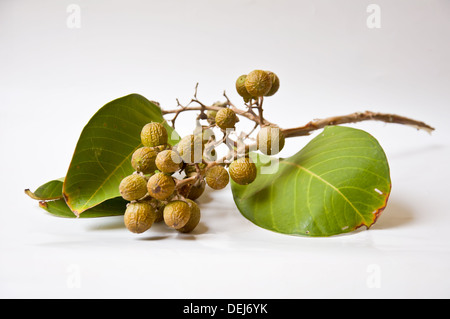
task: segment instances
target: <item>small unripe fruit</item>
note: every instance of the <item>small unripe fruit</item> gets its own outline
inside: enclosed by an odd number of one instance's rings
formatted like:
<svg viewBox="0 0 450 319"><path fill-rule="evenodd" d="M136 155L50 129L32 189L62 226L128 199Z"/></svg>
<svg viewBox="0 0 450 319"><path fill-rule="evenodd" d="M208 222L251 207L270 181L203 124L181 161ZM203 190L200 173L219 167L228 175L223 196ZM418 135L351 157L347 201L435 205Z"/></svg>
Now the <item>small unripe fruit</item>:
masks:
<svg viewBox="0 0 450 319"><path fill-rule="evenodd" d="M134 152L132 156L131 163L132 166L135 171L140 172L147 174L153 173L157 168L155 162L156 157L158 152L155 148L149 147L141 147Z"/></svg>
<svg viewBox="0 0 450 319"><path fill-rule="evenodd" d="M142 128L141 133L141 141L144 146L152 147L167 144L168 140L168 135L167 131L163 125L163 124L156 122L152 122L147 124Z"/></svg>
<svg viewBox="0 0 450 319"><path fill-rule="evenodd" d="M285 139L284 135L279 128L275 127L267 126L260 129L257 136L257 147L263 154L270 155L274 155L279 153L283 148L285 144Z"/></svg>
<svg viewBox="0 0 450 319"><path fill-rule="evenodd" d="M196 203L192 200L187 199L186 201L189 206L190 210L190 217L186 225L176 230L182 233L188 233L194 230L199 223L201 216L200 209Z"/></svg>
<svg viewBox="0 0 450 319"><path fill-rule="evenodd" d="M144 197L147 193L147 182L144 177L138 174L133 174L124 178L119 185L119 191L121 195L124 199L128 201L132 201L140 199Z"/></svg>
<svg viewBox="0 0 450 319"><path fill-rule="evenodd" d="M275 94L278 90L280 85L280 82L278 76L274 73L270 71L266 71L269 75L271 77L272 83L271 89L269 91L265 96L271 96Z"/></svg>
<svg viewBox="0 0 450 319"><path fill-rule="evenodd" d="M191 209L189 205L184 201L179 200L175 200L167 204L164 209L163 215L166 225L170 227L175 229L179 229L185 226L188 222L191 216Z"/></svg>
<svg viewBox="0 0 450 319"><path fill-rule="evenodd" d="M229 181L229 175L227 171L224 167L220 165L216 165L208 169L206 173L205 180L209 187L216 190L222 189L226 187Z"/></svg>
<svg viewBox="0 0 450 319"><path fill-rule="evenodd" d="M179 170L181 165L182 161L181 157L175 151L171 150L165 150L157 154L155 162L157 167L160 171L161 171L165 173L173 173L178 170Z"/></svg>
<svg viewBox="0 0 450 319"><path fill-rule="evenodd" d="M217 111L213 110L209 110L206 112L207 118L207 122L211 125L215 124L215 117L217 113Z"/></svg>
<svg viewBox="0 0 450 319"><path fill-rule="evenodd" d="M245 82L247 77L247 75L241 75L236 81L236 85L235 83L236 89L237 91L240 96L244 98L244 100L248 100L253 97L252 96L247 90L245 86Z"/></svg>
<svg viewBox="0 0 450 319"><path fill-rule="evenodd" d="M215 118L216 125L220 128L224 130L234 128L236 121L237 123L237 118L235 112L229 108L223 108L218 111Z"/></svg>
<svg viewBox="0 0 450 319"><path fill-rule="evenodd" d="M248 158L242 157L232 162L229 167L229 174L233 181L241 185L246 185L251 183L255 180L257 173L256 165Z"/></svg>
<svg viewBox="0 0 450 319"><path fill-rule="evenodd" d="M150 229L156 218L156 214L155 210L148 201L141 201L143 202L128 203L124 216L124 222L127 229L134 233L140 233L144 232L149 229Z"/></svg>
<svg viewBox="0 0 450 319"><path fill-rule="evenodd" d="M186 136L181 139L177 146L177 150L182 159L186 163L202 163L202 157L204 149L204 144L201 135L195 135L191 134Z"/></svg>
<svg viewBox="0 0 450 319"><path fill-rule="evenodd" d="M175 189L175 183L172 177L167 175L163 173L157 173L149 178L147 185L147 190L150 196L154 198L159 200L163 200L167 199L171 195L172 195Z"/></svg>
<svg viewBox="0 0 450 319"><path fill-rule="evenodd" d="M272 86L272 79L270 75L266 71L260 70L254 70L247 75L245 82L245 86L249 94L254 97L258 97L266 95L270 90Z"/></svg>

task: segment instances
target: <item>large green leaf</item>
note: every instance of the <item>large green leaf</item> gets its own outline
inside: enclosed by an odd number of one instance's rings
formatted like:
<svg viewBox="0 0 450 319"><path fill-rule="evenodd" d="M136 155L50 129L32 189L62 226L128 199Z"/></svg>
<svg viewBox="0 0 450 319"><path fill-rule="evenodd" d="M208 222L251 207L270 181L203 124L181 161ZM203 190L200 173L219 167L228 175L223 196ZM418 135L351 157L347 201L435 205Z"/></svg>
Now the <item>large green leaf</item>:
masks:
<svg viewBox="0 0 450 319"><path fill-rule="evenodd" d="M64 178L53 180L38 187L35 192L33 192L26 188L25 193L33 199L39 200L39 206L55 216L73 218L77 217L70 209L67 205L63 196L62 191ZM114 197L116 198L109 199L87 210L78 217L87 218L102 217L122 215L124 214L126 207L127 201L120 197Z"/></svg>
<svg viewBox="0 0 450 319"><path fill-rule="evenodd" d="M130 162L133 152L142 145L140 139L140 131L145 124L153 121L160 122L164 121L160 108L149 100L137 94L131 94L108 103L96 112L84 128L79 139L63 185L63 194L70 209L77 215L109 199L119 196L118 186L123 178L133 172ZM174 144L179 138L171 127L165 123L169 136L169 143Z"/></svg>
<svg viewBox="0 0 450 319"><path fill-rule="evenodd" d="M239 210L244 216L257 225L276 232L291 234L315 236L328 236L352 231L361 226L371 227L385 207L390 193L391 187L388 162L383 150L375 138L361 130L339 126L325 127L325 129L299 152L291 157L279 160L278 169L271 174L263 174L271 167L276 167L276 162L269 162L270 157L258 155L258 177L251 185L242 186L232 182L233 197Z"/></svg>

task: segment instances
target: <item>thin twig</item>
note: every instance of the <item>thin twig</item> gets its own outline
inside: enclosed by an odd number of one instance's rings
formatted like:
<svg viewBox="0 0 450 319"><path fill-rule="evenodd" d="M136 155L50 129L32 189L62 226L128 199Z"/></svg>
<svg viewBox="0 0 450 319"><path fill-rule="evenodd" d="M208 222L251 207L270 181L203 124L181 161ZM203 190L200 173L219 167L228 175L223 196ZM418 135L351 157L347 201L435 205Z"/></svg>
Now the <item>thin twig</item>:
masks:
<svg viewBox="0 0 450 319"><path fill-rule="evenodd" d="M388 114L366 111L362 113L358 112L346 115L337 116L311 121L303 126L285 129L280 130L284 133L284 137L291 137L304 136L308 135L313 131L323 128L330 125L337 125L351 123L355 123L370 120L380 121L388 123L394 123L412 126L418 130L422 129L430 133L436 129L423 122L393 114Z"/></svg>

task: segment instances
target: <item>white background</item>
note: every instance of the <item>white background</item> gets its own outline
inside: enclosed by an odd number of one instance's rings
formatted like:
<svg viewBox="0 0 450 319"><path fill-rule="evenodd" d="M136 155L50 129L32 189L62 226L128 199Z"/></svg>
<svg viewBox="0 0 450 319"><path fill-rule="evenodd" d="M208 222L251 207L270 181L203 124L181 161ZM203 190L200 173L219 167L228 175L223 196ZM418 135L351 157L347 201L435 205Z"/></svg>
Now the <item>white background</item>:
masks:
<svg viewBox="0 0 450 319"><path fill-rule="evenodd" d="M0 297L7 298L430 298L450 298L449 132L450 72L450 2L445 0L345 1L206 1L126 1L48 0L40 1L0 0L0 167L1 171L0 250ZM61 219L48 214L22 192L26 188L35 189L47 181L65 175L80 132L91 116L108 101L132 93L139 93L167 108L176 106L175 98L187 103L192 96L195 83L200 82L198 98L209 104L222 99L224 89L235 103L240 101L234 89L235 78L256 68L271 70L279 75L282 86L276 95L265 101L265 113L268 119L284 128L302 125L312 119L367 110L399 114L427 122L437 129L432 135L405 126L375 122L351 125L368 131L378 139L389 159L393 188L387 208L372 229L328 238L312 238L283 235L259 228L244 218L235 207L229 187L220 191L207 191L201 199L202 221L194 233L182 236L158 224L142 236L133 234L124 229L122 218L90 219ZM381 7L381 28L372 29L367 27L368 7L373 2ZM281 156L291 156L312 138L304 137L289 140ZM80 28L69 28L67 7L73 3L80 7ZM179 134L187 134L194 126L188 115L178 122Z"/></svg>

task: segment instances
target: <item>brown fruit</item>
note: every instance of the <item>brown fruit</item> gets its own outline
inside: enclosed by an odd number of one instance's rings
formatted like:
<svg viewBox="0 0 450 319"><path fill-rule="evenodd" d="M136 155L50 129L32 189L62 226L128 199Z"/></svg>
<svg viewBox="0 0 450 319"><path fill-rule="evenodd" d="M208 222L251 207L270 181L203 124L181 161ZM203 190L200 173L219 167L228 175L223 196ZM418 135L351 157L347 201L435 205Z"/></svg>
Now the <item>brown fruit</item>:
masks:
<svg viewBox="0 0 450 319"><path fill-rule="evenodd" d="M193 200L195 200L199 198L203 193L204 192L206 183L205 183L204 179L198 179L198 180L193 183L195 184L189 185L185 185L183 186L178 190L179 194L186 198Z"/></svg>
<svg viewBox="0 0 450 319"><path fill-rule="evenodd" d="M168 142L168 135L167 131L163 125L163 124L156 122L152 122L147 124L142 128L141 133L141 141L144 146L152 147L167 144Z"/></svg>
<svg viewBox="0 0 450 319"><path fill-rule="evenodd" d="M156 213L149 201L141 201L143 202L128 203L124 216L124 222L127 229L134 233L140 233L144 232L150 228L154 222L156 217Z"/></svg>
<svg viewBox="0 0 450 319"><path fill-rule="evenodd" d="M229 173L234 182L241 185L246 185L251 183L255 180L257 173L256 165L248 158L242 157L232 162L229 167Z"/></svg>
<svg viewBox="0 0 450 319"><path fill-rule="evenodd" d="M266 95L270 90L272 86L272 79L270 75L266 71L260 70L254 70L247 75L245 82L245 86L249 94L254 97L258 97Z"/></svg>
<svg viewBox="0 0 450 319"><path fill-rule="evenodd" d="M165 150L157 154L155 162L156 163L156 167L161 171L165 173L173 173L178 170L179 170L182 162L182 160L178 153L172 150Z"/></svg>
<svg viewBox="0 0 450 319"><path fill-rule="evenodd" d="M167 175L164 173L157 173L149 178L147 185L148 194L154 198L158 200L163 200L167 199L171 195L172 195L175 189L175 183L172 177Z"/></svg>
<svg viewBox="0 0 450 319"><path fill-rule="evenodd" d="M223 108L218 111L215 118L216 125L220 128L224 130L234 128L235 124L237 121L237 117L234 111L229 108Z"/></svg>
<svg viewBox="0 0 450 319"><path fill-rule="evenodd" d="M229 175L227 171L224 167L220 165L216 165L208 169L206 173L205 179L208 186L216 190L222 189L226 187L229 181Z"/></svg>
<svg viewBox="0 0 450 319"><path fill-rule="evenodd" d="M190 217L186 225L176 230L182 233L188 233L194 230L199 223L201 216L200 209L196 203L192 200L187 199L186 201L189 206L190 210Z"/></svg>
<svg viewBox="0 0 450 319"><path fill-rule="evenodd" d="M165 206L163 214L164 220L167 226L175 229L179 229L185 226L188 222L191 216L191 209L189 205L184 201L178 200L170 202Z"/></svg>
<svg viewBox="0 0 450 319"><path fill-rule="evenodd" d="M121 195L125 200L132 201L137 200L144 197L147 193L147 182L144 177L138 174L133 174L124 178L119 185L119 191Z"/></svg>
<svg viewBox="0 0 450 319"><path fill-rule="evenodd" d="M285 144L285 139L284 135L279 128L275 127L267 126L260 129L257 136L257 147L263 154L270 155L274 155L279 153L283 148Z"/></svg>
<svg viewBox="0 0 450 319"><path fill-rule="evenodd" d="M178 153L182 159L186 163L202 163L202 157L204 149L204 144L202 138L202 136L198 135L191 134L186 136L181 139L177 146Z"/></svg>
<svg viewBox="0 0 450 319"><path fill-rule="evenodd" d="M278 76L274 73L270 71L266 71L269 75L271 77L272 83L271 89L269 91L265 96L271 96L275 94L278 90L280 85L280 82Z"/></svg>
<svg viewBox="0 0 450 319"><path fill-rule="evenodd" d="M154 148L145 146L138 149L133 153L131 161L132 166L135 171L140 172L147 174L153 173L157 168L155 162L156 157L159 152Z"/></svg>

